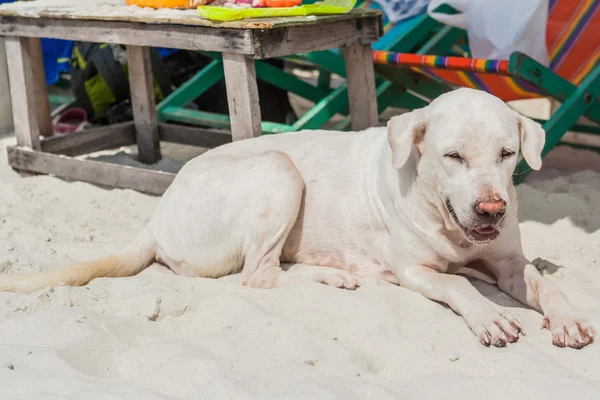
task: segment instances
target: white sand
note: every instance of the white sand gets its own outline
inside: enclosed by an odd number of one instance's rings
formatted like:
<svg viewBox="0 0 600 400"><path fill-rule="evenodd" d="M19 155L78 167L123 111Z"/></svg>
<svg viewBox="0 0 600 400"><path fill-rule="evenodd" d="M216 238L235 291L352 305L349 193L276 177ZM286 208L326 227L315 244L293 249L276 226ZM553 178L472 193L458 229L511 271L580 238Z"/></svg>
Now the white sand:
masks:
<svg viewBox="0 0 600 400"><path fill-rule="evenodd" d="M163 399L167 398L226 399L600 399L600 342L580 351L552 347L549 332L540 330L542 317L504 296L494 287L477 281L477 285L486 296L508 307L526 324L528 336L505 349L485 348L479 344L460 317L440 305L402 288L368 282L355 293L309 283L286 290L254 290L238 286L237 276L218 280L184 278L168 275L155 266L136 277L124 279L100 279L83 288L59 287L28 295L0 293L0 399ZM6 165L5 146L14 140L6 137L0 143L0 272L35 271L50 269L71 261L101 257L119 248L147 222L158 199L126 190L106 190L82 183L69 183L50 177L21 178ZM562 266L549 277L565 291L573 304L600 329L600 155L564 148L550 155L543 174L554 178L519 187L523 241L528 257L542 257ZM595 170L561 177L561 167L575 158L578 166ZM167 160L162 164L171 169L179 163Z"/></svg>

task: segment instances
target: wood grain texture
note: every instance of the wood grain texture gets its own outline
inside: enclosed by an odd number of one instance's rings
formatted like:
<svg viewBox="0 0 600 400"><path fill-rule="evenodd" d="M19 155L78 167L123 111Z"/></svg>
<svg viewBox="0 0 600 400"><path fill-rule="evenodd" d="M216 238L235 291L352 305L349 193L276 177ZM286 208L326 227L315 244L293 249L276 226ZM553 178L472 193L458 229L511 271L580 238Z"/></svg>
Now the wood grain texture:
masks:
<svg viewBox="0 0 600 400"><path fill-rule="evenodd" d="M234 141L260 136L262 133L261 118L254 60L239 54L223 53L223 60L228 101L231 127L232 137Z"/></svg>
<svg viewBox="0 0 600 400"><path fill-rule="evenodd" d="M373 65L371 44L363 44L344 48L344 55L346 66L346 73L352 130L358 131L373 127L378 125L377 99L376 95L374 69Z"/></svg>
<svg viewBox="0 0 600 400"><path fill-rule="evenodd" d="M353 10L347 14L309 18L275 18L217 23L196 18L187 19L135 18L130 15L126 18L116 15L108 17L42 13L34 17L19 16L2 5L0 9L0 35L10 36L49 37L60 39L88 41L93 37L94 41L132 45L162 47L174 47L187 50L216 51L251 55L255 58L266 58L374 42L382 36L381 13L373 10Z"/></svg>
<svg viewBox="0 0 600 400"><path fill-rule="evenodd" d="M114 21L107 21L16 17L0 17L0 36L21 36L42 38L47 37L70 40L105 42L119 44L158 47L167 47L191 50L214 51L229 51L244 54L254 54L254 50L250 32L242 30L224 29L217 29L199 26L194 26L138 23Z"/></svg>
<svg viewBox="0 0 600 400"><path fill-rule="evenodd" d="M70 156L75 156L82 155L104 150L118 148L118 147L136 144L135 129L133 122L127 122L118 124L71 133L63 136L56 136L41 140L41 149L45 152Z"/></svg>
<svg viewBox="0 0 600 400"><path fill-rule="evenodd" d="M12 146L7 148L9 164L14 168L18 170L54 175L69 180L82 181L113 188L126 188L136 190L144 193L160 195L165 191L174 179L175 174L107 163L89 160L82 160L60 155L41 152Z"/></svg>
<svg viewBox="0 0 600 400"><path fill-rule="evenodd" d="M345 19L323 23L317 26L308 24L304 25L276 28L267 30L253 31L255 47L255 58L269 58L349 46L377 42L382 34L381 20L379 14L364 14L361 18Z"/></svg>
<svg viewBox="0 0 600 400"><path fill-rule="evenodd" d="M230 132L226 130L216 129L197 128L179 125L162 123L164 124L159 124L159 135L161 141L210 148L216 147L228 143L232 142L232 137Z"/></svg>
<svg viewBox="0 0 600 400"><path fill-rule="evenodd" d="M129 79L131 94L131 98L138 151L138 157L141 162L148 164L153 164L159 161L161 157L157 118L154 92L153 87L153 78L150 59L150 49L147 47L128 45L127 52Z"/></svg>
<svg viewBox="0 0 600 400"><path fill-rule="evenodd" d="M247 19L224 22L212 21L200 18L195 10L168 10L168 12L157 12L153 10L139 9L132 13L131 8L124 5L120 6L113 4L110 8L110 15L106 13L106 8L98 7L98 1L88 5L78 4L71 7L67 6L50 6L43 0L38 0L30 5L29 10L23 11L22 5L8 3L0 6L0 16L21 17L35 19L62 20L109 21L134 22L148 24L172 24L218 28L247 29L266 29L306 25L319 25L323 22L359 18L364 15L381 15L381 11L370 9L353 9L349 13L338 15L329 15L286 18L282 17Z"/></svg>
<svg viewBox="0 0 600 400"><path fill-rule="evenodd" d="M32 65L30 49L30 43L28 38L8 37L5 42L12 108L15 134L18 146L40 150L40 144L38 118L36 110L36 99L35 84L32 72Z"/></svg>
<svg viewBox="0 0 600 400"><path fill-rule="evenodd" d="M32 75L34 80L36 108L39 131L41 135L47 137L52 136L54 132L51 115L51 109L48 94L46 76L44 68L44 63L42 51L41 42L39 38L29 38L30 53L31 57Z"/></svg>

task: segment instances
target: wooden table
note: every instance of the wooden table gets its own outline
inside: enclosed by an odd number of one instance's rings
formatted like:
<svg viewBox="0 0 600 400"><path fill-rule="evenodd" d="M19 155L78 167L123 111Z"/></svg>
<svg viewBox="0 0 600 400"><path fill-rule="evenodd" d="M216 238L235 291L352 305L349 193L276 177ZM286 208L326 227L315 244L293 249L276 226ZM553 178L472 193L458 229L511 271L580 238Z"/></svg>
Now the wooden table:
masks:
<svg viewBox="0 0 600 400"><path fill-rule="evenodd" d="M378 124L371 44L381 38L381 13L370 10L352 10L349 14L334 16L245 20L225 23L217 23L200 19L194 10L157 10L140 9L135 14L125 5L115 5L115 0L107 0L106 7L80 5L66 6L46 5L44 0L3 4L0 8L0 36L5 36L16 139L18 145L8 148L9 163L15 169L32 173L53 174L66 179L85 181L110 187L129 188L153 194L162 194L174 178L174 174L75 158L92 152L137 144L139 160L150 165L160 160L160 141L212 147L229 142L261 135L261 122L254 60L343 47L345 56L352 126L355 131ZM134 121L62 136L53 136L40 42L41 37L85 41L106 42L126 45ZM166 47L223 53L224 69L231 123L231 132L157 123L148 47Z"/></svg>

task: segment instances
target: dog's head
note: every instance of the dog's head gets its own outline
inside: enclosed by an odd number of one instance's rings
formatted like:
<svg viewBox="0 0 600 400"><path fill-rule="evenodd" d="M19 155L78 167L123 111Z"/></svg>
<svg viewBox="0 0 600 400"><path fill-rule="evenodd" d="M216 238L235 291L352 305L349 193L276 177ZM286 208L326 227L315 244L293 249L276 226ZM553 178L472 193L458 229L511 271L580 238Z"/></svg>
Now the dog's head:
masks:
<svg viewBox="0 0 600 400"><path fill-rule="evenodd" d="M442 205L440 209L446 222L460 229L472 243L486 243L496 238L503 226L507 209L517 206L512 203L512 177L520 151L531 168L538 170L542 165L541 154L545 141L545 133L539 124L515 112L502 101L486 92L469 89L459 89L440 96L426 107L392 118L388 124L388 139L392 152L393 168L416 168L417 181L431 196L438 196L432 201Z"/></svg>

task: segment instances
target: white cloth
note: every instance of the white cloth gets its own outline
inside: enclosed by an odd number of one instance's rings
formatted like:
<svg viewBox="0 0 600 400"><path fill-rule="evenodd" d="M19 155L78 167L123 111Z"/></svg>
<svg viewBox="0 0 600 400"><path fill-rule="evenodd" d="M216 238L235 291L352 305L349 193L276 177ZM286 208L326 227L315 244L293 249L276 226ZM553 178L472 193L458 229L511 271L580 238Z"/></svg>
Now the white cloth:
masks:
<svg viewBox="0 0 600 400"><path fill-rule="evenodd" d="M518 51L526 54L545 66L549 66L549 58L546 43L546 27L548 15L548 0L431 0L428 6L428 12L431 17L447 25L458 27L467 31L471 53L474 58L495 59L508 59L513 52ZM433 12L441 4L448 4L460 12L453 15Z"/></svg>

